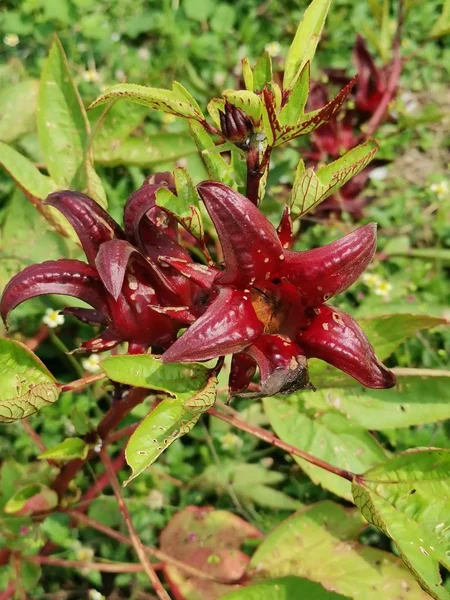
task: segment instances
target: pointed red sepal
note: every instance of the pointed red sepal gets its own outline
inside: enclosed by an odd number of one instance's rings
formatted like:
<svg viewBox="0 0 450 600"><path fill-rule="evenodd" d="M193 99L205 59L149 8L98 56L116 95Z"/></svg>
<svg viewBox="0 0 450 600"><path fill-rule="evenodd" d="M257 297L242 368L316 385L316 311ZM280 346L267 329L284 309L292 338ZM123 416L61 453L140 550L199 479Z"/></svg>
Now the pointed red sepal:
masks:
<svg viewBox="0 0 450 600"><path fill-rule="evenodd" d="M263 334L245 351L258 363L261 377L261 396L270 396L281 393L288 394L301 389L310 388L306 358L301 348L288 338L279 335Z"/></svg>
<svg viewBox="0 0 450 600"><path fill-rule="evenodd" d="M163 362L182 362L203 361L223 355L239 352L254 341L262 332L264 327L257 317L251 303L250 294L233 288L225 287L219 290L218 295L202 317L195 322L162 356Z"/></svg>
<svg viewBox="0 0 450 600"><path fill-rule="evenodd" d="M93 353L102 352L110 350L118 345L122 340L121 336L113 331L108 329L107 329L96 337L83 343L80 348L74 352L89 352Z"/></svg>
<svg viewBox="0 0 450 600"><path fill-rule="evenodd" d="M77 260L62 259L57 261L48 261L27 267L9 281L4 291L0 305L1 316L5 324L8 315L13 309L26 300L43 295L54 294L73 296L82 300L103 313L107 309L102 286L97 274L89 265Z"/></svg>
<svg viewBox="0 0 450 600"><path fill-rule="evenodd" d="M366 387L373 388L389 388L395 386L395 376L378 360L372 347L366 336L354 319L347 314L333 307L323 305L318 308L314 309L311 321L307 328L298 335L298 343L304 350L308 358L314 357L325 361L353 377Z"/></svg>
<svg viewBox="0 0 450 600"><path fill-rule="evenodd" d="M190 307L179 306L173 307L168 307L164 306L152 305L152 310L158 313L166 316L173 320L177 321L184 324L192 324L198 317L191 311Z"/></svg>
<svg viewBox="0 0 450 600"><path fill-rule="evenodd" d="M136 248L126 241L114 239L107 242L102 245L95 260L95 264L100 277L107 291L117 300L122 290L125 277L128 270L128 283L131 289L137 289L138 285L135 278L132 274L133 267L130 263L134 254L135 261L140 259L141 263L145 264L145 260Z"/></svg>
<svg viewBox="0 0 450 600"><path fill-rule="evenodd" d="M198 192L204 202L218 233L223 252L225 264L225 270L217 279L219 283L244 287L258 281L268 280L276 275L284 259L284 253L276 232L273 226L254 204L244 196L221 183L206 181L198 185Z"/></svg>
<svg viewBox="0 0 450 600"><path fill-rule="evenodd" d="M52 193L46 199L43 203L52 206L62 213L74 228L79 238L89 263L93 265L99 248L101 244L114 238L124 239L125 235L121 228L110 216L105 210L87 195L77 192L65 190Z"/></svg>
<svg viewBox="0 0 450 600"><path fill-rule="evenodd" d="M220 272L219 270L212 266L208 266L178 258L176 258L169 256L160 256L159 258L160 262L168 264L188 279L203 289L209 290L212 288L214 281Z"/></svg>
<svg viewBox="0 0 450 600"><path fill-rule="evenodd" d="M72 316L76 318L80 321L87 324L94 325L100 325L105 326L107 323L107 319L105 315L96 310L78 307L65 307L60 311L63 315L68 316Z"/></svg>
<svg viewBox="0 0 450 600"><path fill-rule="evenodd" d="M289 205L285 205L282 217L279 225L277 229L277 234L283 249L288 249L292 248L293 244L293 224L292 219L290 215L290 209Z"/></svg>
<svg viewBox="0 0 450 600"><path fill-rule="evenodd" d="M368 50L366 43L362 36L358 35L356 41L353 54L355 64L359 77L355 99L356 105L358 109L369 113L375 111L381 99L384 92L385 85L383 85L381 70L376 66L374 61Z"/></svg>
<svg viewBox="0 0 450 600"><path fill-rule="evenodd" d="M281 275L297 287L299 292L303 297L304 305L310 307L318 306L333 296L345 290L357 280L367 267L373 258L376 248L376 223L370 223L335 241L325 246L302 252L285 251L285 259Z"/></svg>
<svg viewBox="0 0 450 600"><path fill-rule="evenodd" d="M244 392L248 387L256 371L257 366L256 363L252 357L245 353L239 353L234 355L233 355L230 369L229 382L229 388L231 393Z"/></svg>

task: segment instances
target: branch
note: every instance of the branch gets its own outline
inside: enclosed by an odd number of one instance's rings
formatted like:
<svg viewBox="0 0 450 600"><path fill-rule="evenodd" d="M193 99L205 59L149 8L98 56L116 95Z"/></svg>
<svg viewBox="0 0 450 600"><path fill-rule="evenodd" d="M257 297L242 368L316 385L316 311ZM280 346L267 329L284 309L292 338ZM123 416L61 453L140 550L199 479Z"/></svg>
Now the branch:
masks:
<svg viewBox="0 0 450 600"><path fill-rule="evenodd" d="M123 516L128 529L133 546L140 561L156 593L161 600L171 600L169 596L158 577L152 565L147 556L142 543L132 522L130 514L128 510L109 456L104 449L101 453L101 458L105 466L106 471L109 477L109 481L113 489L115 495L121 512Z"/></svg>
<svg viewBox="0 0 450 600"><path fill-rule="evenodd" d="M351 482L352 482L355 476L353 473L332 465L316 457L281 440L269 431L264 429L247 423L232 414L226 414L211 407L208 411L209 414L226 422L264 441L269 444L278 448L288 453L299 457L310 463Z"/></svg>
<svg viewBox="0 0 450 600"><path fill-rule="evenodd" d="M62 392L72 391L76 391L81 390L98 380L103 379L107 376L103 373L99 373L97 374L93 374L73 381L69 383L60 385L61 391Z"/></svg>
<svg viewBox="0 0 450 600"><path fill-rule="evenodd" d="M117 573L132 573L144 571L144 567L140 564L136 564L119 562L89 562L73 560L67 560L44 556L37 555L35 556L24 556L24 559L35 564L46 565L69 568L77 568L89 570L94 570L102 572ZM161 564L154 564L153 568L160 570L162 568Z"/></svg>

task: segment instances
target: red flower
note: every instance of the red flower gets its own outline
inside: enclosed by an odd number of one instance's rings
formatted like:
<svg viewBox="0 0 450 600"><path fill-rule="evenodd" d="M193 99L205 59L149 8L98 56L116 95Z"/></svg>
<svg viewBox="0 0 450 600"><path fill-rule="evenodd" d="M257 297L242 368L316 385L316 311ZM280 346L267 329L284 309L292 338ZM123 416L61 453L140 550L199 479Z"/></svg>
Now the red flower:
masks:
<svg viewBox="0 0 450 600"><path fill-rule="evenodd" d="M45 202L56 208L67 218L77 233L89 264L76 260L49 261L27 267L10 281L4 291L0 306L1 315L5 323L9 312L25 300L47 294L61 294L77 297L94 308L68 308L63 311L87 322L107 327L101 335L82 344L82 349L94 352L109 349L124 341L129 342L129 353L140 353L152 346L163 350L174 340L180 327L193 321L201 313L201 309L188 309L199 299L200 289L172 268L165 268L156 260L161 252L190 262L189 254L177 243L177 223L155 205L156 191L163 185L172 185L171 175L163 173L155 176L130 197L125 207L124 218L124 231L92 198L78 192L64 191L52 193Z"/></svg>
<svg viewBox="0 0 450 600"><path fill-rule="evenodd" d="M362 330L349 315L325 303L333 296L342 292L355 282L371 261L376 248L376 224L369 224L324 247L302 252L287 250L286 226L281 228L285 241L282 245L275 229L255 205L242 195L220 183L204 182L197 188L216 228L222 247L225 266L223 272L177 259L163 259L193 281L211 290L211 302L206 311L162 356L164 362L204 361L226 354L234 354L230 383L232 389L242 391L248 386L258 364L261 377L261 395L291 392L308 386L307 358L314 357L322 359L347 373L368 387L381 388L392 387L395 382L394 376L376 357L374 351Z"/></svg>

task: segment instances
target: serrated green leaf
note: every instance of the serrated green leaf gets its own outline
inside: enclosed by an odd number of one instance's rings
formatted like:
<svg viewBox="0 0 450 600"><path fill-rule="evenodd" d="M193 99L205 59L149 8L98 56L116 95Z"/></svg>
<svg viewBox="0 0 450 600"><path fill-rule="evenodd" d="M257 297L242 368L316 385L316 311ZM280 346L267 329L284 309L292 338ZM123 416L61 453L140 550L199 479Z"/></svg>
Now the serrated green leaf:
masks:
<svg viewBox="0 0 450 600"><path fill-rule="evenodd" d="M264 52L257 61L253 70L253 90L261 90L267 85L271 84L273 76L272 67L272 61L271 57L268 52Z"/></svg>
<svg viewBox="0 0 450 600"><path fill-rule="evenodd" d="M391 600L427 600L427 595L419 587L412 576L398 558L391 553L362 545L355 540L362 525L362 521L354 509L349 510L329 501L315 504L300 511L282 523L267 535L252 557L250 564L250 572L256 571L261 579L290 576L306 577L310 580L320 583L327 588L356 600L379 600L383 598Z"/></svg>
<svg viewBox="0 0 450 600"><path fill-rule="evenodd" d="M345 600L349 596L344 596L327 590L319 584L303 579L295 577L284 577L286 578L274 579L257 584L244 587L223 597L223 600L291 600L303 598L306 600Z"/></svg>
<svg viewBox="0 0 450 600"><path fill-rule="evenodd" d="M222 94L225 99L231 104L242 110L245 114L251 118L256 125L258 124L261 118L261 98L256 94L247 90L240 90L236 91L232 90L225 90Z"/></svg>
<svg viewBox="0 0 450 600"><path fill-rule="evenodd" d="M274 430L282 440L336 466L354 473L364 472L368 467L386 459L386 454L371 435L356 423L351 421L336 411L309 415L302 411L301 394L297 394L298 401L293 397L290 403L274 398L267 398L263 400L264 409ZM294 459L315 483L346 499L351 499L351 483L346 480L307 462L294 455Z"/></svg>
<svg viewBox="0 0 450 600"><path fill-rule="evenodd" d="M207 110L217 128L221 129L220 116L220 112L224 113L225 100L222 98L212 98L209 102L207 106Z"/></svg>
<svg viewBox="0 0 450 600"><path fill-rule="evenodd" d="M306 104L308 97L310 86L310 64L308 61L295 78L286 103L283 107L278 117L281 125L286 126L294 125L303 117Z"/></svg>
<svg viewBox="0 0 450 600"><path fill-rule="evenodd" d="M186 170L181 167L174 169L174 172L176 181L177 195L174 195L171 191L166 188L161 188L157 191L156 198L156 204L167 211L188 231L198 240L202 242L204 233L202 219L199 207L199 199L195 187Z"/></svg>
<svg viewBox="0 0 450 600"><path fill-rule="evenodd" d="M187 100L189 104L193 106L199 114L203 116L202 110L201 110L200 106L193 96L180 82L174 81L172 87L173 92L177 94L179 98L185 101Z"/></svg>
<svg viewBox="0 0 450 600"><path fill-rule="evenodd" d="M18 514L22 516L27 516L39 512L50 510L58 505L58 497L57 493L46 486L42 484L29 484L16 491L12 497L8 500L3 509L6 514Z"/></svg>
<svg viewBox="0 0 450 600"><path fill-rule="evenodd" d="M51 374L37 356L22 344L12 340L0 338L0 422L10 422L30 416L47 405L56 401L60 393L59 388Z"/></svg>
<svg viewBox="0 0 450 600"><path fill-rule="evenodd" d="M91 150L89 146L90 128L82 100L72 79L67 59L59 39L55 37L42 73L39 93L37 121L39 138L48 171L59 188L74 188L84 190L105 208L107 203L102 184L93 167Z"/></svg>
<svg viewBox="0 0 450 600"><path fill-rule="evenodd" d="M204 386L190 394L182 393L175 399L166 399L156 406L142 422L130 438L126 447L125 456L127 463L132 468L132 474L125 483L125 485L141 473L157 459L159 455L177 439L189 432L197 422L201 414L213 405L216 397L218 380L214 374L207 381Z"/></svg>
<svg viewBox="0 0 450 600"><path fill-rule="evenodd" d="M99 364L111 380L130 385L153 389L171 394L183 399L187 398L206 384L210 372L208 368L199 364L162 363L161 360L151 355L119 355L106 358Z"/></svg>
<svg viewBox="0 0 450 600"><path fill-rule="evenodd" d="M121 99L126 99L134 103L158 110L173 115L190 119L197 121L203 121L205 117L185 98L180 100L179 88L175 91L164 89L148 87L134 84L119 84L113 86L100 96L90 105L89 110L104 103Z"/></svg>
<svg viewBox="0 0 450 600"><path fill-rule="evenodd" d="M247 57L242 58L242 74L244 81L246 89L250 91L254 91L254 82L253 73L251 68L250 63Z"/></svg>
<svg viewBox="0 0 450 600"><path fill-rule="evenodd" d="M0 140L6 143L10 143L21 137L21 136L34 130L35 126L35 122L39 82L34 79L27 79L13 85L3 87L0 91Z"/></svg>
<svg viewBox="0 0 450 600"><path fill-rule="evenodd" d="M384 430L431 423L449 418L448 394L450 387L450 377L432 375L427 376L421 373L417 375L397 376L397 382L396 387L389 390L376 390L360 387L352 388L319 390L314 393L308 392L302 392L301 397L308 408L319 410L337 410L362 427L372 430Z"/></svg>
<svg viewBox="0 0 450 600"><path fill-rule="evenodd" d="M450 450L428 449L415 449L399 455L359 476L354 480L353 493L355 502L366 519L378 527L394 541L403 559L422 586L436 600L450 600L450 592L443 586L438 566L450 567Z"/></svg>
<svg viewBox="0 0 450 600"><path fill-rule="evenodd" d="M349 151L343 156L332 163L315 171L313 167L306 170L299 169L299 176L295 178L290 199L291 213L293 219L298 218L314 208L366 167L378 150L378 143L372 139Z"/></svg>
<svg viewBox="0 0 450 600"><path fill-rule="evenodd" d="M207 169L208 173L212 180L221 182L235 189L235 185L232 168L221 155L214 152L215 144L211 137L198 122L190 121L190 130L199 151Z"/></svg>
<svg viewBox="0 0 450 600"><path fill-rule="evenodd" d="M76 437L66 439L58 445L48 449L38 456L39 459L53 460L55 461L64 463L77 458L84 459L87 457L89 450L89 445L80 438Z"/></svg>
<svg viewBox="0 0 450 600"><path fill-rule="evenodd" d="M283 88L290 88L298 72L303 68L307 61L311 62L314 56L331 3L331 0L313 0L307 8L299 24L293 41L290 47L286 58L283 84Z"/></svg>

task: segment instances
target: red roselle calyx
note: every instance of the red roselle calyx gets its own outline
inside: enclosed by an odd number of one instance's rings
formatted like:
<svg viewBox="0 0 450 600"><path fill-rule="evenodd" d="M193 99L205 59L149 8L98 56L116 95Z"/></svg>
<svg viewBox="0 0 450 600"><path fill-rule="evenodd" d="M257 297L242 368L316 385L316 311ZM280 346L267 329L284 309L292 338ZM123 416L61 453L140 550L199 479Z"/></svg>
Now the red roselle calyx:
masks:
<svg viewBox="0 0 450 600"><path fill-rule="evenodd" d="M92 198L78 192L64 191L52 193L45 202L60 211L75 228L89 264L76 260L49 261L26 268L12 279L5 288L0 306L1 316L5 322L10 311L27 299L46 294L60 294L78 297L93 308L66 308L65 312L85 322L101 325L106 329L99 336L82 344L82 351L97 352L110 349L121 342L128 342L130 353L143 353L150 347L163 350L175 339L179 329L194 320L203 310L196 306L201 294L200 288L171 268L164 268L157 258L162 253L191 262L189 254L177 243L177 222L155 205L156 191L163 185L172 185L172 176L168 173L155 175L130 197L125 207L123 230Z"/></svg>
<svg viewBox="0 0 450 600"><path fill-rule="evenodd" d="M307 357L319 358L346 372L367 387L386 388L394 385L395 377L376 357L374 351L362 330L350 316L325 303L333 296L342 292L355 282L371 261L376 248L376 225L369 224L324 247L302 252L287 251L288 240L282 244L273 226L253 203L237 192L220 183L206 181L198 185L198 191L216 228L222 247L225 267L222 272L204 266L200 271L192 263L168 257L165 261L194 282L210 290L211 301L206 311L162 356L164 362L205 361L227 353L233 355L230 383L232 390L241 392L247 388L258 364L261 377L261 395L288 393L308 386ZM281 228L285 238L287 228Z"/></svg>

